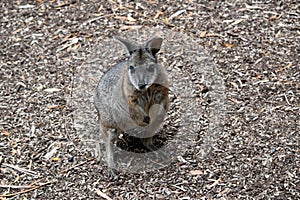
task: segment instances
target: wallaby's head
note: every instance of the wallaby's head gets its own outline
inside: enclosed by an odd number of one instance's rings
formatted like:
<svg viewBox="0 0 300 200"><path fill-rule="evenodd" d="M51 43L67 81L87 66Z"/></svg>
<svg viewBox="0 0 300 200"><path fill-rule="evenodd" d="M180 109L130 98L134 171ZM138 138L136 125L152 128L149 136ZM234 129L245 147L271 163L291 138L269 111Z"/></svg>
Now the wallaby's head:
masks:
<svg viewBox="0 0 300 200"><path fill-rule="evenodd" d="M162 42L162 38L154 38L150 40L143 45L142 46L134 44L128 41L122 40L124 39L117 38L126 48L130 56L128 62L128 77L132 85L139 91L143 91L150 87L155 81L157 77L160 72L159 66L157 62L156 53L160 50Z"/></svg>

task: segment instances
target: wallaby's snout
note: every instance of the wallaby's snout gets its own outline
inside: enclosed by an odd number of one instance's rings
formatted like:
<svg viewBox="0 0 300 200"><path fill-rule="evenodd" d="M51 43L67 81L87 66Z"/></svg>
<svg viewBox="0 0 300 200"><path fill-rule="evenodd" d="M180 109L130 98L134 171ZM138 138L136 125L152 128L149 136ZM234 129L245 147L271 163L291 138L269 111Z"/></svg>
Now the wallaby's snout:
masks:
<svg viewBox="0 0 300 200"><path fill-rule="evenodd" d="M148 88L153 84L157 77L159 65L156 63L156 59L154 56L144 49L140 49L139 51L142 51L142 58L140 57L139 52L136 52L132 53L129 59L129 65L127 73L128 73L128 77L131 83L137 90L142 91L146 90Z"/></svg>
<svg viewBox="0 0 300 200"><path fill-rule="evenodd" d="M144 122L147 124L151 123L150 122L150 117L149 116L145 116L144 118Z"/></svg>
<svg viewBox="0 0 300 200"><path fill-rule="evenodd" d="M147 85L148 84L146 84L142 82L143 83L138 83L139 90L144 91L142 90L146 89Z"/></svg>

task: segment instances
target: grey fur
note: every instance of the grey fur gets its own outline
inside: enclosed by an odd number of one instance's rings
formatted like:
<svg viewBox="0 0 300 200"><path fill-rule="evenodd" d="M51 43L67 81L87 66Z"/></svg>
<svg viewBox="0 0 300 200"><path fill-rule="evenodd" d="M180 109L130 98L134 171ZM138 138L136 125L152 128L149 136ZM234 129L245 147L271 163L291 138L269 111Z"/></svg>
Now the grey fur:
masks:
<svg viewBox="0 0 300 200"><path fill-rule="evenodd" d="M98 116L100 129L106 141L106 157L110 173L113 177L117 177L117 172L114 160L113 144L119 134L125 131L130 134L141 138L145 146L153 152L156 148L152 142L152 138L162 123L169 104L168 97L168 81L167 74L164 68L157 63L156 53L160 50L162 38L154 38L150 40L143 46L137 45L122 39L117 38L126 48L129 54L128 60L119 63L110 68L103 76L97 85L95 93L94 104L98 112Z"/></svg>

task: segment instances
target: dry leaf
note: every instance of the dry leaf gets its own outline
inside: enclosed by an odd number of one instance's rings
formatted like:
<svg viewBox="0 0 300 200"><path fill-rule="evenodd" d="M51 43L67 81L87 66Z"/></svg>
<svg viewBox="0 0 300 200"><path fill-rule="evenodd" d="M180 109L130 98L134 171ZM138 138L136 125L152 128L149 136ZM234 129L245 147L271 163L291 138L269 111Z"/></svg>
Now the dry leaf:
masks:
<svg viewBox="0 0 300 200"><path fill-rule="evenodd" d="M54 88L47 88L49 89L44 89L45 92L51 93L56 92L61 90L62 89Z"/></svg>
<svg viewBox="0 0 300 200"><path fill-rule="evenodd" d="M267 108L263 108L258 111L261 113L263 113L266 109Z"/></svg>
<svg viewBox="0 0 300 200"><path fill-rule="evenodd" d="M6 136L10 136L10 133L8 131L4 130L3 129L2 134Z"/></svg>
<svg viewBox="0 0 300 200"><path fill-rule="evenodd" d="M164 14L163 12L159 11L157 11L156 16L155 14L154 19L156 19L160 16Z"/></svg>
<svg viewBox="0 0 300 200"><path fill-rule="evenodd" d="M204 172L200 170L191 170L190 173L192 175L200 175L204 174Z"/></svg>
<svg viewBox="0 0 300 200"><path fill-rule="evenodd" d="M127 20L127 17L121 16L116 16L113 18L124 21Z"/></svg>
<svg viewBox="0 0 300 200"><path fill-rule="evenodd" d="M266 52L264 55L266 56L264 57L268 57L272 55L271 54L270 52Z"/></svg>
<svg viewBox="0 0 300 200"><path fill-rule="evenodd" d="M205 31L204 31L200 33L200 37L205 37L207 32Z"/></svg>
<svg viewBox="0 0 300 200"><path fill-rule="evenodd" d="M236 44L224 43L223 45L228 48L233 48L231 47L238 46Z"/></svg>
<svg viewBox="0 0 300 200"><path fill-rule="evenodd" d="M127 19L129 22L135 22L137 20L135 19L129 15L128 14Z"/></svg>
<svg viewBox="0 0 300 200"><path fill-rule="evenodd" d="M201 92L207 90L207 87L203 85L199 85L199 89Z"/></svg>
<svg viewBox="0 0 300 200"><path fill-rule="evenodd" d="M229 82L237 89L239 89L239 86L234 82Z"/></svg>
<svg viewBox="0 0 300 200"><path fill-rule="evenodd" d="M60 158L56 157L52 158L52 161L57 162L61 161L60 160Z"/></svg>
<svg viewBox="0 0 300 200"><path fill-rule="evenodd" d="M61 107L58 105L51 105L46 107L50 108L48 109L55 109Z"/></svg>
<svg viewBox="0 0 300 200"><path fill-rule="evenodd" d="M168 24L169 22L169 18L167 16L165 19L165 23Z"/></svg>
<svg viewBox="0 0 300 200"><path fill-rule="evenodd" d="M107 200L113 200L111 198L104 193L100 191L100 190L96 188L95 191L96 189L96 194Z"/></svg>

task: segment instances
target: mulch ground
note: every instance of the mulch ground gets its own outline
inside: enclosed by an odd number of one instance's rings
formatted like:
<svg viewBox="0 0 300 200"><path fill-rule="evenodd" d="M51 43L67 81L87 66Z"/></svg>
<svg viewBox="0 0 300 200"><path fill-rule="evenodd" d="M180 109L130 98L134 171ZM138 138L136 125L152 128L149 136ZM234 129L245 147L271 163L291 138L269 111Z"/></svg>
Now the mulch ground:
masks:
<svg viewBox="0 0 300 200"><path fill-rule="evenodd" d="M170 1L142 1L138 3L131 1L49 1L39 0L38 1L3 1L0 6L0 129L0 199L182 199L300 199L300 154L299 149L300 133L300 68L299 63L300 45L300 12L299 3L295 0L283 1L272 1L251 3L247 1ZM174 159L170 165L154 171L139 173L121 173L118 181L109 181L106 164L95 160L89 149L84 147L74 127L73 108L69 101L72 96L73 83L77 68L83 65L89 55L101 41L119 34L147 27L155 27L187 35L199 45L208 53L223 78L225 89L224 102L226 109L222 123L222 131L216 134L210 147L204 144L208 120L207 116L199 112L199 119L205 122L203 127L199 127L198 136L187 149L185 153ZM209 109L210 102L205 100L205 91L195 96ZM212 149L206 157L199 156L204 147ZM201 81L199 77L190 79L197 84ZM189 65L182 69L189 72Z"/></svg>

